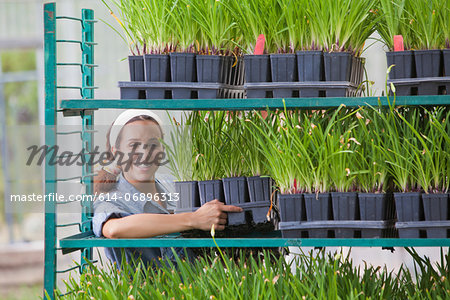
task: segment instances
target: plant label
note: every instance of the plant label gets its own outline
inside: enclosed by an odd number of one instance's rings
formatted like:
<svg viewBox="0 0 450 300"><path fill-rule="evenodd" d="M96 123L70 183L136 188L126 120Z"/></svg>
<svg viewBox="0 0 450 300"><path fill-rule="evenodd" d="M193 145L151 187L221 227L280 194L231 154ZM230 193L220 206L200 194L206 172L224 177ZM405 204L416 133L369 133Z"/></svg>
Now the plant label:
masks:
<svg viewBox="0 0 450 300"><path fill-rule="evenodd" d="M264 52L265 41L265 37L264 34L260 34L258 37L256 42L254 51L254 55L262 55Z"/></svg>
<svg viewBox="0 0 450 300"><path fill-rule="evenodd" d="M394 51L404 51L403 35L394 35Z"/></svg>

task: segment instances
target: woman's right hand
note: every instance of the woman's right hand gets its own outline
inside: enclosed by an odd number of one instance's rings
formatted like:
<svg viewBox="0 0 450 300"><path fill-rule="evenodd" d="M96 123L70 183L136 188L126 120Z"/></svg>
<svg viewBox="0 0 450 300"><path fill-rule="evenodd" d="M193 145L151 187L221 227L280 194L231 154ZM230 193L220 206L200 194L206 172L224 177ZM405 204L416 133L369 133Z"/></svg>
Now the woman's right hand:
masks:
<svg viewBox="0 0 450 300"><path fill-rule="evenodd" d="M222 202L216 199L206 203L193 213L193 228L200 229L206 231L211 230L212 225L214 224L216 230L224 230L227 219L227 212L241 212L244 210L239 207L231 205L226 205Z"/></svg>

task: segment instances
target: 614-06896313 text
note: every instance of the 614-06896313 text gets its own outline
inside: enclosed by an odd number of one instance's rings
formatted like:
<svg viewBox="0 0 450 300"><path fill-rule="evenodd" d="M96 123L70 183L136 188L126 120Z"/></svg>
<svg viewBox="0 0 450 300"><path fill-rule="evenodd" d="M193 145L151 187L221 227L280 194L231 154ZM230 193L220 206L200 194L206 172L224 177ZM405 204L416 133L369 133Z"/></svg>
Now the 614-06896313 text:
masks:
<svg viewBox="0 0 450 300"><path fill-rule="evenodd" d="M77 201L105 201L109 202L116 201L146 201L150 200L159 201L165 201L172 202L179 201L179 193L147 193L149 194L141 193L127 193L120 195L113 193L97 193L90 195L86 194L66 195L58 193L41 194L32 193L28 194L14 194L10 195L10 202L45 202L49 201L54 202Z"/></svg>

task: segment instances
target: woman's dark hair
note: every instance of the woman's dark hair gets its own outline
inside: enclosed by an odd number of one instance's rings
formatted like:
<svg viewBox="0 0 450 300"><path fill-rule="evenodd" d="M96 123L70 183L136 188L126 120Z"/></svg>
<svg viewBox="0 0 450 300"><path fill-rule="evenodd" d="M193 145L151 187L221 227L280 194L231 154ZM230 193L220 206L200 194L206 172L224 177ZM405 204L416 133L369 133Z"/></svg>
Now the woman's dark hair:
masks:
<svg viewBox="0 0 450 300"><path fill-rule="evenodd" d="M117 181L117 175L108 172L101 168L96 176L94 176L94 194L107 193L114 187ZM112 163L115 159L114 155L111 150L110 133L113 125L111 125L107 133L106 138L107 138L106 145L106 149L107 153L106 157L106 161L102 162L102 165L108 162ZM149 116L145 115L142 115L131 118L124 126L133 122L147 120L155 123L159 126L162 136L162 130L160 126L157 121L153 118ZM116 149L119 148L120 144L122 129L118 135L115 145L114 145Z"/></svg>

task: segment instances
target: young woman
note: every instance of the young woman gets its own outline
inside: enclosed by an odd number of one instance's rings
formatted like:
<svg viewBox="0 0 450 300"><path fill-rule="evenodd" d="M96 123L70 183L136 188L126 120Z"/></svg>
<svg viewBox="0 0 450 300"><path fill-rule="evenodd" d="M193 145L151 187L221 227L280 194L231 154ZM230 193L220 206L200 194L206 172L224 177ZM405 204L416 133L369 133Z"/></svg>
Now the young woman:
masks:
<svg viewBox="0 0 450 300"><path fill-rule="evenodd" d="M193 229L210 230L213 223L216 230L224 230L227 219L227 212L241 212L241 208L235 206L225 205L217 200L210 201L194 212L171 214L167 209L167 203L163 199L170 199L168 194L174 192L166 188L155 176L156 172L161 161L164 149L160 141L163 137L162 123L156 114L146 110L128 110L120 114L110 127L107 137L108 160L110 164L104 167L94 179L94 189L97 197L94 203L93 230L97 237L116 238L146 238ZM105 248L105 252L108 258L119 265L122 260L121 253L125 253L128 262L132 256L141 257L144 263L157 262L158 257L173 259L171 248L129 248L123 249L117 248ZM184 253L183 248L174 248L182 258ZM188 255L192 252L187 251Z"/></svg>

